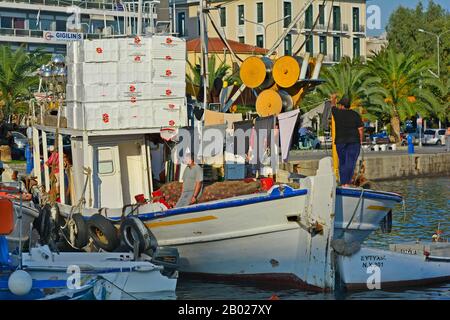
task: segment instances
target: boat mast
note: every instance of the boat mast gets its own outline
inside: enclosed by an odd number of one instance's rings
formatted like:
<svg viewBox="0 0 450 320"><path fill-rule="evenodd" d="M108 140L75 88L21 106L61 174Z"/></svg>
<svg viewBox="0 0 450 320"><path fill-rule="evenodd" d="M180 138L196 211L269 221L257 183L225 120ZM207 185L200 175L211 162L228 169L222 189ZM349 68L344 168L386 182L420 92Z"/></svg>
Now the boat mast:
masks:
<svg viewBox="0 0 450 320"><path fill-rule="evenodd" d="M208 102L207 101L208 93L207 95L209 79L208 78L209 74L208 69L208 37L206 20L205 11L208 11L207 4L207 0L200 0L200 10L199 14L200 24L200 30L201 52L202 57L201 62L201 77L203 81L203 101L204 109L207 109Z"/></svg>

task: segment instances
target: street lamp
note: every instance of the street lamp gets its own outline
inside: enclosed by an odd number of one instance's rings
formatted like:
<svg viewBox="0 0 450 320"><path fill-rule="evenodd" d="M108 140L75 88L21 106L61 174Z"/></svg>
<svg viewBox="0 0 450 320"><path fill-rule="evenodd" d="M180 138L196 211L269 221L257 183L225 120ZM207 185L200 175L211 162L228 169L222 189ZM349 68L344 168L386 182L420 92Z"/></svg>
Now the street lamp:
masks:
<svg viewBox="0 0 450 320"><path fill-rule="evenodd" d="M424 33L432 35L436 37L437 41L437 71L439 79L440 77L440 37L449 32L450 32L450 30L447 30L439 34L431 33L433 32L426 31L423 29L418 29L418 31Z"/></svg>
<svg viewBox="0 0 450 320"><path fill-rule="evenodd" d="M266 35L267 31L267 28L272 25L284 20L292 16L288 15L286 15L286 16L282 18L272 22L266 25L265 25L262 23L255 22L247 19L243 18L244 21L257 25L262 26L264 29L264 45L266 48L266 43L267 39Z"/></svg>

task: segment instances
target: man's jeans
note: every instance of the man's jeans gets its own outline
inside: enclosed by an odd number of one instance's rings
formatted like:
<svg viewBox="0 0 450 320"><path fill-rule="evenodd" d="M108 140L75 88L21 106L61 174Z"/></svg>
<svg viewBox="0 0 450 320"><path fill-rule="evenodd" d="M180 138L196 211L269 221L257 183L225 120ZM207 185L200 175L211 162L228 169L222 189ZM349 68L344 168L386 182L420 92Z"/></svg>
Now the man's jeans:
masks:
<svg viewBox="0 0 450 320"><path fill-rule="evenodd" d="M338 155L339 161L339 168L340 184L351 184L357 160L359 156L360 152L361 145L358 143L346 143L344 144L336 144L336 150Z"/></svg>

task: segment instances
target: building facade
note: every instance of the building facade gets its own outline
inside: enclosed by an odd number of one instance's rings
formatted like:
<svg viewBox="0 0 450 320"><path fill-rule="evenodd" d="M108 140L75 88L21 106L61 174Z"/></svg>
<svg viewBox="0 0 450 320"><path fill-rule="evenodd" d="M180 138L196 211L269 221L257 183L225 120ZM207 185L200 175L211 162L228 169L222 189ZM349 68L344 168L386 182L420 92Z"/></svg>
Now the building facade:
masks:
<svg viewBox="0 0 450 320"><path fill-rule="evenodd" d="M137 17L137 2L116 0L88 0L84 1L76 0L1 0L0 5L0 44L10 44L13 48L22 45L28 50L41 48L48 52L65 53L67 42L57 40L53 37L48 37L48 32L72 32L83 33L83 39L107 37L136 33ZM152 13L153 19L156 20L158 7L145 0L144 12ZM161 0L162 14L169 21L169 13L168 0ZM144 20L144 28L150 25L150 14L147 14L148 19ZM78 22L73 28L73 23L66 22ZM75 14L79 17L75 20Z"/></svg>
<svg viewBox="0 0 450 320"><path fill-rule="evenodd" d="M276 51L277 55L289 55L308 52L314 55L320 53L324 54L326 63L337 63L344 56L365 58L366 48L365 38L366 0L342 0L328 1L322 6L323 0L315 0L306 10L305 14L299 22L283 41ZM211 10L211 14L215 23L229 39L265 48L271 48L297 14L306 6L307 0L239 0L235 1L211 1L214 6L220 5L218 9ZM170 0L172 8L175 7L175 31L181 36L190 39L199 37L198 0ZM216 33L209 22L208 32L210 37L217 37ZM318 16L318 21L313 29L313 26Z"/></svg>

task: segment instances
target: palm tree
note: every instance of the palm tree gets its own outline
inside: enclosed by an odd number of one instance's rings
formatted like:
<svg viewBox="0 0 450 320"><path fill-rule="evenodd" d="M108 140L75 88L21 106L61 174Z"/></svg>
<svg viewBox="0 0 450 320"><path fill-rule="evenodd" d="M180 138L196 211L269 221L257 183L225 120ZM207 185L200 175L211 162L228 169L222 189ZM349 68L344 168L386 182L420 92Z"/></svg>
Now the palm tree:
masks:
<svg viewBox="0 0 450 320"><path fill-rule="evenodd" d="M212 101L212 97L215 79L219 79L223 80L226 78L231 67L225 63L225 61L220 62L220 64L216 65L216 55L211 55L208 60L208 70L209 74L208 83L208 93L209 101ZM189 71L186 75L186 79L189 86L191 86L192 92L195 92L196 97L202 85L201 72L199 67L200 63L195 65L188 61Z"/></svg>
<svg viewBox="0 0 450 320"><path fill-rule="evenodd" d="M5 45L0 47L0 96L2 107L3 116L9 115L22 106L26 99L30 98L32 92L31 90L37 86L39 80L36 74L37 68L48 58L43 52L39 50L29 53L27 52L21 47L13 51L10 46Z"/></svg>
<svg viewBox="0 0 450 320"><path fill-rule="evenodd" d="M400 122L417 115L417 113L427 114L432 110L440 110L441 106L436 96L431 90L431 87L439 91L443 91L442 86L439 81L432 76L428 71L430 63L416 55L409 55L407 56L402 53L397 53L390 47L379 52L369 59L367 67L368 67L369 82L377 84L367 90L367 109L374 115L380 116L389 119L391 129L391 133L397 143L401 141L400 134Z"/></svg>
<svg viewBox="0 0 450 320"><path fill-rule="evenodd" d="M359 59L352 60L348 57L343 57L340 63L327 68L323 68L321 72L320 78L326 82L318 86L316 90L306 95L301 105L302 110L307 111L321 104L324 100L328 100L331 94L336 93L339 99L345 95L349 97L352 103L352 108L357 108L361 112L367 98L367 88L371 85L373 85L375 80L367 77L367 68L363 65Z"/></svg>

